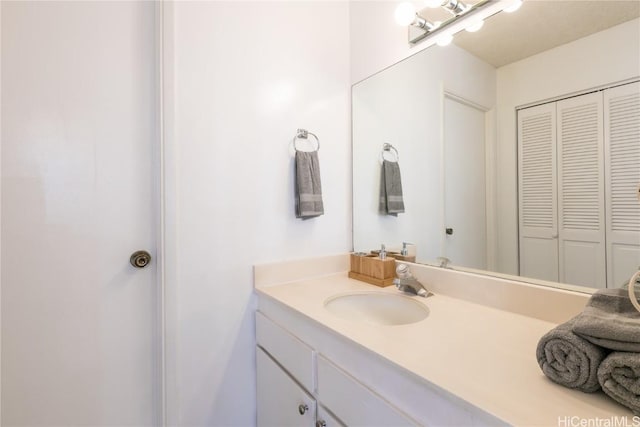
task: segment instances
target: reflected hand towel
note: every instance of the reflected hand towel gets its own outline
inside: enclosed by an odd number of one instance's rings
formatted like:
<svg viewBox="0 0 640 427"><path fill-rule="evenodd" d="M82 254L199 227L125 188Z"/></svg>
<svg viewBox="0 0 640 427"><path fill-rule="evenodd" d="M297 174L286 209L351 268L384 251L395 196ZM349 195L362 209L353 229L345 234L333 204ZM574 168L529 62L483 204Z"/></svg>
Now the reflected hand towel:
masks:
<svg viewBox="0 0 640 427"><path fill-rule="evenodd" d="M381 173L379 210L382 214L397 216L398 213L403 213L405 212L401 179L399 164L395 162L384 160L382 166Z"/></svg>
<svg viewBox="0 0 640 427"><path fill-rule="evenodd" d="M318 153L317 151L310 152L296 151L295 160L295 212L297 218L306 219L316 217L324 214L324 210L323 206Z"/></svg>

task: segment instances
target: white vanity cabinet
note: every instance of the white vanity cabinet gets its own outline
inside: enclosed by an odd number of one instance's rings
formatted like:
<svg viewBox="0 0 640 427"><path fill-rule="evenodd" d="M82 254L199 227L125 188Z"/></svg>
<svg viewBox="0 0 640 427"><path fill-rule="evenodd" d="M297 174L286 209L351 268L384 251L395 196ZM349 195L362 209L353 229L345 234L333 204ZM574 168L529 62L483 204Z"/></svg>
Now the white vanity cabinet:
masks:
<svg viewBox="0 0 640 427"><path fill-rule="evenodd" d="M347 425L386 426L409 426L417 424L388 402L337 366L326 357L317 353L313 348L273 322L261 313L256 312L257 359L257 423L258 427L285 426L305 426L330 427Z"/></svg>

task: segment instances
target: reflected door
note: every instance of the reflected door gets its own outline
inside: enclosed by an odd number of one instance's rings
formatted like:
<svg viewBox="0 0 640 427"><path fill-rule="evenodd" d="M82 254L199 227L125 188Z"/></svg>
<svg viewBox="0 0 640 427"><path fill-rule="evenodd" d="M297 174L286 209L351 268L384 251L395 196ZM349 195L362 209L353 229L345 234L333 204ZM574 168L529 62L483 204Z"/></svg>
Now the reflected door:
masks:
<svg viewBox="0 0 640 427"><path fill-rule="evenodd" d="M605 126L605 183L607 226L607 270L609 287L617 287L627 282L634 273L640 269L640 83L636 82L606 90L604 94Z"/></svg>
<svg viewBox="0 0 640 427"><path fill-rule="evenodd" d="M472 268L487 269L487 241L486 228L487 224L486 205L485 112L459 99L445 97L444 104L444 200L444 214L445 230L443 230L445 243L443 252L454 264Z"/></svg>
<svg viewBox="0 0 640 427"><path fill-rule="evenodd" d="M558 282L559 277L558 260L558 225L557 178L556 167L557 163L556 148L556 103L549 103L521 110L517 112L518 126L518 151L519 205L520 276Z"/></svg>
<svg viewBox="0 0 640 427"><path fill-rule="evenodd" d="M159 425L159 371L158 287L156 283L154 173L155 108L155 6L153 2L2 2L2 365L2 425L57 425ZM130 255L139 248L149 251L154 258L146 268L134 268L129 261Z"/></svg>
<svg viewBox="0 0 640 427"><path fill-rule="evenodd" d="M557 120L558 216L558 255L559 278L561 282L597 288L606 288L604 181L602 93L597 92L558 101L556 106Z"/></svg>

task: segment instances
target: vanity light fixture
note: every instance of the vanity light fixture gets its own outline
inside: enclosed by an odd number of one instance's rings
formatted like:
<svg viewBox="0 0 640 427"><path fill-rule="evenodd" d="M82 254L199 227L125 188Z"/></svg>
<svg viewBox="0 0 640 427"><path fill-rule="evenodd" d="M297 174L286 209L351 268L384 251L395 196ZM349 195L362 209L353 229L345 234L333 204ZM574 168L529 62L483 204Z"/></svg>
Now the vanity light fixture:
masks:
<svg viewBox="0 0 640 427"><path fill-rule="evenodd" d="M463 14L470 10L470 6L458 0L447 0L442 3L442 7L454 15L458 16Z"/></svg>
<svg viewBox="0 0 640 427"><path fill-rule="evenodd" d="M398 24L404 26L411 25L422 29L428 32L436 28L438 26L417 14L414 5L410 2L403 2L398 5L395 10L395 19Z"/></svg>
<svg viewBox="0 0 640 427"><path fill-rule="evenodd" d="M430 8L436 8L440 7L448 11L452 16L442 22L431 22L424 17L431 13L426 9L418 12L414 6L415 2L405 1L397 5L395 13L398 24L408 27L408 41L411 46L430 38L432 44L444 46L450 43L455 33L464 29L469 32L479 31L484 26L484 19L501 11L512 12L518 9L522 4L524 0L464 0L422 0L423 5Z"/></svg>
<svg viewBox="0 0 640 427"><path fill-rule="evenodd" d="M456 16L464 13L468 11L471 7L463 2L459 0L426 0L425 5L430 8L435 8L442 7Z"/></svg>

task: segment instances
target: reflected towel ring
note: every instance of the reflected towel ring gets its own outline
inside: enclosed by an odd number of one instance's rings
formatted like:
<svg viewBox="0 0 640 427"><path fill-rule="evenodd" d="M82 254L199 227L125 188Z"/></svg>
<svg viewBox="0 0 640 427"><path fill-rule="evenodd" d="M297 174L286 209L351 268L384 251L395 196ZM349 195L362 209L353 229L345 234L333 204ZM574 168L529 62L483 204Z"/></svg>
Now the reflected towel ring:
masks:
<svg viewBox="0 0 640 427"><path fill-rule="evenodd" d="M632 276L628 284L628 295L630 299L633 306L640 312L640 303L636 297L635 293L636 285L636 281L640 280L640 270L639 270Z"/></svg>
<svg viewBox="0 0 640 427"><path fill-rule="evenodd" d="M310 132L305 129L297 129L296 136L294 136L293 141L293 145L295 150L298 151L305 151L303 150L299 150L296 145L297 140L300 139L308 139L309 134L310 135L314 137L312 138L315 138L317 146L315 150L311 150L314 151L318 151L320 147L319 139L314 133Z"/></svg>
<svg viewBox="0 0 640 427"><path fill-rule="evenodd" d="M383 148L380 154L380 160L381 164L384 160L394 161L392 162L398 162L399 160L399 154L397 149L392 145L388 143L384 143ZM393 154L395 157L395 159L385 159L385 156L384 156L386 152Z"/></svg>

